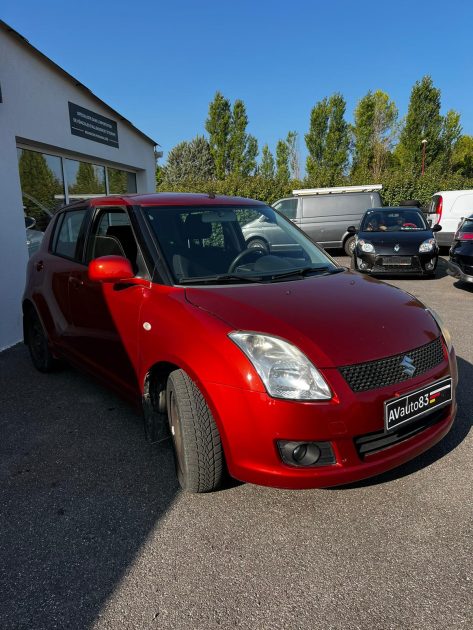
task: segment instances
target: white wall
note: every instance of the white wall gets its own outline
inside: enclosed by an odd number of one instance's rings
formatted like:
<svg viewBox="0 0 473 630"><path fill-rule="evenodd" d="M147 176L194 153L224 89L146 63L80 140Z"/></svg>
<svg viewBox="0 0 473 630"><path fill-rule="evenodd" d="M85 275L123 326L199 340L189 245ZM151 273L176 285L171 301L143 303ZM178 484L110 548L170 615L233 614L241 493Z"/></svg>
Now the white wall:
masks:
<svg viewBox="0 0 473 630"><path fill-rule="evenodd" d="M54 153L54 148L77 158L84 157L117 167L125 167L137 171L137 190L142 193L155 191L155 164L153 143L145 138L124 121L119 119L88 92L74 85L73 81L51 66L23 43L0 27L0 83L3 101L0 105L0 351L22 339L21 308L21 298L24 286L27 255L23 208L17 161L16 143L29 144L33 147L50 147L49 153ZM117 121L119 149L71 135L70 128L68 100Z"/></svg>

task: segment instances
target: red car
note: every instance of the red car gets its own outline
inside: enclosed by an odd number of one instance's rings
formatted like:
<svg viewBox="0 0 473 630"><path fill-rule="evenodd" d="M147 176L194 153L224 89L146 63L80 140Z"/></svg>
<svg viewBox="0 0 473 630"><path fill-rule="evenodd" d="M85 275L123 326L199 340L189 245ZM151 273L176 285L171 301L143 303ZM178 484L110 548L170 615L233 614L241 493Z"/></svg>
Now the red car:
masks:
<svg viewBox="0 0 473 630"><path fill-rule="evenodd" d="M40 249L30 260L23 303L25 340L36 368L49 372L60 358L85 368L122 394L143 405L146 436L154 442L172 436L179 482L188 491L203 492L218 488L226 471L239 480L285 488L314 488L344 484L376 475L410 460L443 439L455 417L456 360L450 337L437 315L412 296L396 288L341 267L287 219L259 201L211 195L161 194L107 197L83 201L62 209L48 227ZM250 247L245 242L242 227L262 216L283 232L284 249Z"/></svg>

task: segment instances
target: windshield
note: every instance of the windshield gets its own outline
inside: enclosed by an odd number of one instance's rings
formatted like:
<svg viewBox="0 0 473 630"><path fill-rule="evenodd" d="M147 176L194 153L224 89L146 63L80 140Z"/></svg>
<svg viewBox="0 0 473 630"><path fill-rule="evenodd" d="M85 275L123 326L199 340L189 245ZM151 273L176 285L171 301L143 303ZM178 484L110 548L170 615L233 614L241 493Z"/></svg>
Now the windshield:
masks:
<svg viewBox="0 0 473 630"><path fill-rule="evenodd" d="M253 206L181 206L165 207L161 206L143 207L143 211L149 222L176 284L198 284L244 282L264 282L300 278L311 274L336 272L340 269L332 259L316 246L289 221L267 206L257 205Z"/></svg>
<svg viewBox="0 0 473 630"><path fill-rule="evenodd" d="M365 215L362 222L360 231L384 232L413 231L427 230L428 228L421 212L414 210L403 209L397 210L390 211L368 211Z"/></svg>

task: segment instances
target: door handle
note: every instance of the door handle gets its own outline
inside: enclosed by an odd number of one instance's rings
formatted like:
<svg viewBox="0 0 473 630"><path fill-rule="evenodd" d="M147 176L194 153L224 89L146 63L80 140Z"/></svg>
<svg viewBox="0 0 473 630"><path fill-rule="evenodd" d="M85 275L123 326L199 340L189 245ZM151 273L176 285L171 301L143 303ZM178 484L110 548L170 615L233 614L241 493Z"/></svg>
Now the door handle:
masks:
<svg viewBox="0 0 473 630"><path fill-rule="evenodd" d="M78 278L72 276L70 277L69 277L68 281L71 287L77 289L83 286L84 284L84 282Z"/></svg>
<svg viewBox="0 0 473 630"><path fill-rule="evenodd" d="M40 261L36 263L35 267L37 271L42 271L44 267L44 265L43 261Z"/></svg>

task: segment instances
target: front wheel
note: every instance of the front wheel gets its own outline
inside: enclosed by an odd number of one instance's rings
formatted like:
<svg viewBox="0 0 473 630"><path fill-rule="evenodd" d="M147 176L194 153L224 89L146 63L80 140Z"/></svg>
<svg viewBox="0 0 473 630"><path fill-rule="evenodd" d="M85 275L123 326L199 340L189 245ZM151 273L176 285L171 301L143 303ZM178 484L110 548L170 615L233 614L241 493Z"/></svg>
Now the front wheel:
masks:
<svg viewBox="0 0 473 630"><path fill-rule="evenodd" d="M202 394L197 386L183 370L176 370L170 374L167 385L166 397L168 420L173 442L177 475L181 487L188 492L197 493L209 492L217 489L221 485L223 474L223 452L219 432L210 410Z"/></svg>
<svg viewBox="0 0 473 630"><path fill-rule="evenodd" d="M45 373L50 372L56 367L58 362L51 353L47 336L39 317L34 309L30 308L26 315L26 324L25 328L26 334L26 343L28 347L32 361L36 369Z"/></svg>
<svg viewBox="0 0 473 630"><path fill-rule="evenodd" d="M355 245L355 238L356 237L352 236L348 238L347 238L344 244L344 249L347 256L353 256Z"/></svg>

